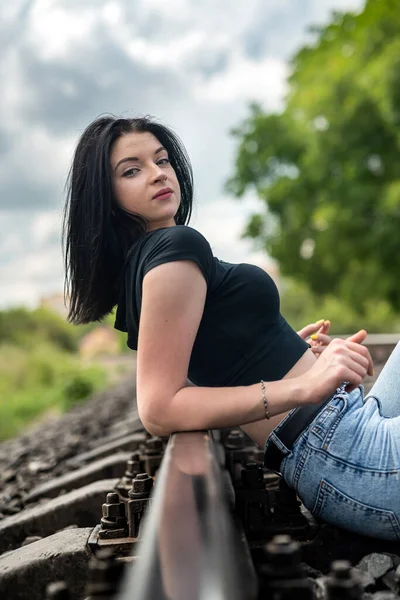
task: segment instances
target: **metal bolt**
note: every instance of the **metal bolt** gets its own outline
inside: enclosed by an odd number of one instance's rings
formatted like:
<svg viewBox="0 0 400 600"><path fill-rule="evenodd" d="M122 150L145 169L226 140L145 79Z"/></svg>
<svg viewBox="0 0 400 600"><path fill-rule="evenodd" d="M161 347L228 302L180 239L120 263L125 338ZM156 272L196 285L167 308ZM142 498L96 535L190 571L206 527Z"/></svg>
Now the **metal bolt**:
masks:
<svg viewBox="0 0 400 600"><path fill-rule="evenodd" d="M146 473L139 473L132 482L132 488L129 490L128 495L129 499L127 503L128 526L129 532L129 536L135 538L139 537L139 530L141 521L144 515L145 510L149 501L148 499L153 485L153 479Z"/></svg>
<svg viewBox="0 0 400 600"><path fill-rule="evenodd" d="M265 547L266 553L266 563L261 566L260 593L260 597L288 599L292 597L301 600L312 600L314 596L313 588L305 573L300 561L300 545L289 536L281 534L274 537Z"/></svg>
<svg viewBox="0 0 400 600"><path fill-rule="evenodd" d="M147 454L150 453L154 453L158 454L162 453L163 449L163 442L161 438L154 436L147 440L146 445L145 453Z"/></svg>
<svg viewBox="0 0 400 600"><path fill-rule="evenodd" d="M116 559L111 549L104 548L98 551L90 560L88 565L89 569L88 578L88 582L85 596L87 600L91 600L97 598L111 598L117 593L121 582L124 568L124 563Z"/></svg>
<svg viewBox="0 0 400 600"><path fill-rule="evenodd" d="M330 575L326 579L327 600L357 600L362 598L362 588L360 583L357 578L353 576L351 563L346 560L337 560L332 562Z"/></svg>
<svg viewBox="0 0 400 600"><path fill-rule="evenodd" d="M123 503L119 499L119 495L116 493L109 493L106 498L106 502L102 506L102 514L106 519L118 521L118 519L125 519L125 508Z"/></svg>
<svg viewBox="0 0 400 600"><path fill-rule="evenodd" d="M266 547L269 552L276 554L277 553L282 554L288 554L292 553L297 550L299 546L297 542L293 541L289 535L285 534L281 534L273 537L271 541L267 545Z"/></svg>
<svg viewBox="0 0 400 600"><path fill-rule="evenodd" d="M102 505L102 514L104 518L109 519L113 519L124 518L124 504L120 503L116 504L110 504L106 503Z"/></svg>
<svg viewBox="0 0 400 600"><path fill-rule="evenodd" d="M337 560L332 563L331 568L331 574L334 574L336 578L341 579L349 579L351 570L351 563L346 560Z"/></svg>
<svg viewBox="0 0 400 600"><path fill-rule="evenodd" d="M107 494L106 498L106 502L110 504L115 503L119 503L119 498L118 494L114 492L111 492Z"/></svg>
<svg viewBox="0 0 400 600"><path fill-rule="evenodd" d="M233 430L228 435L225 440L225 448L232 450L244 448L248 445L245 436L243 432L238 430Z"/></svg>
<svg viewBox="0 0 400 600"><path fill-rule="evenodd" d="M245 466L241 473L242 484L244 488L255 489L264 489L264 480L263 467L259 463L253 462L248 462Z"/></svg>
<svg viewBox="0 0 400 600"><path fill-rule="evenodd" d="M284 480L281 480L279 484L279 489L275 493L274 518L275 522L301 521L303 518L300 507L301 504L298 500L295 490L288 487Z"/></svg>
<svg viewBox="0 0 400 600"><path fill-rule="evenodd" d="M272 540L266 545L266 551L270 561L277 565L288 566L298 564L300 561L300 547L298 543L292 539L288 534L275 535Z"/></svg>
<svg viewBox="0 0 400 600"><path fill-rule="evenodd" d="M126 465L125 477L128 479L133 479L136 475L142 471L141 467L140 452L137 451L132 454Z"/></svg>
<svg viewBox="0 0 400 600"><path fill-rule="evenodd" d="M70 600L71 597L68 589L64 581L57 581L51 583L47 585L46 590L46 600Z"/></svg>
<svg viewBox="0 0 400 600"><path fill-rule="evenodd" d="M142 450L141 458L144 469L150 476L154 476L160 465L162 459L162 455L164 446L162 439L158 437L153 437L148 440L147 441L146 445Z"/></svg>
<svg viewBox="0 0 400 600"><path fill-rule="evenodd" d="M153 486L153 481L151 477L146 473L139 473L132 481L132 487L128 493L129 498L138 498L136 497L144 498L148 497Z"/></svg>
<svg viewBox="0 0 400 600"><path fill-rule="evenodd" d="M128 493L131 488L132 479L135 479L136 475L142 472L143 470L142 462L140 452L136 450L130 457L126 464L126 468L124 476L120 479L118 483L116 484L115 489L118 493L120 497L124 499L128 499Z"/></svg>
<svg viewBox="0 0 400 600"><path fill-rule="evenodd" d="M113 492L106 495L106 502L102 506L101 528L99 532L99 539L112 539L126 536L128 528L124 502L120 502L118 493Z"/></svg>

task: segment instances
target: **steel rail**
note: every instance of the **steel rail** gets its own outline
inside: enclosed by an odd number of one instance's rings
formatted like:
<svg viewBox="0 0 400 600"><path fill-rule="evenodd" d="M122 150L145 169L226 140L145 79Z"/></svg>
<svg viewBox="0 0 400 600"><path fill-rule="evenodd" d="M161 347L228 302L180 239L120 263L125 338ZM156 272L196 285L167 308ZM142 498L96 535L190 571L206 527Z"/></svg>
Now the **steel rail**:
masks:
<svg viewBox="0 0 400 600"><path fill-rule="evenodd" d="M129 569L121 586L118 600L241 600L254 598L256 585L255 576L250 567L250 557L243 552L244 542L234 525L224 492L222 471L218 463L216 445L210 433L204 431L173 434L170 438L159 470L156 477L156 483L147 513L142 524L138 551L133 568Z"/></svg>

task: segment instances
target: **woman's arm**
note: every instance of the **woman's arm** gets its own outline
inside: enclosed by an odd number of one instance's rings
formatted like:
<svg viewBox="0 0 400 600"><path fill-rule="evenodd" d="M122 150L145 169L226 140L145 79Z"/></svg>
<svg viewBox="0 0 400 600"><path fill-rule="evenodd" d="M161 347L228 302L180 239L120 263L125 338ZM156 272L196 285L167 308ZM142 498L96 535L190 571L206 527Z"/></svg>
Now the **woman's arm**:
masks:
<svg viewBox="0 0 400 600"><path fill-rule="evenodd" d="M205 279L196 263L186 260L165 263L150 270L144 277L142 291L142 302L139 331L137 361L137 401L139 414L146 429L155 435L167 435L175 431L196 430L237 426L261 420L265 414L260 382L247 386L225 387L220 388L187 386L187 376L190 357L204 308L207 288ZM295 407L318 399L318 392L312 387L313 377L290 379L266 383L266 392L271 416L283 413ZM321 400L343 380L358 384L364 377L369 361L353 348L349 353L354 355L350 369L340 369L343 363L336 361L329 365L329 359L335 352L331 352L325 361L321 360L328 353L329 347L316 364L320 365L314 376L319 381L324 371L328 371L320 388Z"/></svg>

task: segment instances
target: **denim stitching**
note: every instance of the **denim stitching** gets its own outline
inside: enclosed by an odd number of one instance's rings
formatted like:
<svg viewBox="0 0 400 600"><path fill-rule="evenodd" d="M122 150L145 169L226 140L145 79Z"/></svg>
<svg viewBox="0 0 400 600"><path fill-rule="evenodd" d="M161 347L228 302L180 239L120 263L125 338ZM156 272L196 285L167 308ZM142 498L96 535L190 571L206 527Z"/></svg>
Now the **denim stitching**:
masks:
<svg viewBox="0 0 400 600"><path fill-rule="evenodd" d="M280 439L275 433L274 431L273 431L268 439L268 443L271 442L286 456L287 456L293 453L284 445Z"/></svg>
<svg viewBox="0 0 400 600"><path fill-rule="evenodd" d="M321 512L321 507L324 499L324 495L322 494L323 484L324 480L321 480L318 487L317 498L317 499L313 508L312 513L312 514L316 514L314 515L318 517Z"/></svg>
<svg viewBox="0 0 400 600"><path fill-rule="evenodd" d="M317 421L318 425L321 425L325 423L325 422L332 412L339 412L337 408L337 407L332 406L328 405L324 410L323 408L322 414L320 413L317 417Z"/></svg>
<svg viewBox="0 0 400 600"><path fill-rule="evenodd" d="M324 426L328 418L332 418L333 413L336 413L336 416L339 416L340 412L336 407L327 406L322 412L322 414L318 415L314 421L314 425L311 423L309 432L317 436L322 443L324 442L326 435L326 429Z"/></svg>
<svg viewBox="0 0 400 600"><path fill-rule="evenodd" d="M344 413L348 407L348 399L349 393L338 392L332 399L336 400L338 399L343 400L344 404L342 408L335 406L328 405L315 419L315 424L310 424L309 432L316 435L322 443L322 448L326 450L337 427ZM337 412L337 419L328 430L326 433L323 427L319 427L324 425L327 419L331 416L333 412ZM363 398L364 389L362 385L355 389L359 389Z"/></svg>
<svg viewBox="0 0 400 600"><path fill-rule="evenodd" d="M365 514L370 513L387 518L388 518L394 533L397 539L400 539L400 524L395 514L390 510L382 509L368 505L362 502L358 502L336 488L328 481L322 480L319 486L316 503L312 512L318 517L321 513L325 502L328 498L329 495L342 502L358 510L362 510Z"/></svg>
<svg viewBox="0 0 400 600"><path fill-rule="evenodd" d="M322 449L327 451L332 438L348 407L347 397L343 396L338 396L343 402L344 404L338 415L336 419L330 428L327 432L322 448Z"/></svg>
<svg viewBox="0 0 400 600"><path fill-rule="evenodd" d="M297 490L300 477L301 473L310 453L310 449L306 446L296 466L293 478L293 484L295 489Z"/></svg>
<svg viewBox="0 0 400 600"><path fill-rule="evenodd" d="M311 428L310 433L311 433L318 437L321 442L325 441L324 440L325 435L325 430L323 429L318 425L315 425Z"/></svg>
<svg viewBox="0 0 400 600"><path fill-rule="evenodd" d="M359 473L363 472L370 473L375 473L381 476L400 475L400 470L396 469L385 470L377 469L376 467L369 469L354 464L343 459L341 459L325 450L324 449L312 447L312 451L321 455L327 461L336 462L338 465L347 467L349 469Z"/></svg>

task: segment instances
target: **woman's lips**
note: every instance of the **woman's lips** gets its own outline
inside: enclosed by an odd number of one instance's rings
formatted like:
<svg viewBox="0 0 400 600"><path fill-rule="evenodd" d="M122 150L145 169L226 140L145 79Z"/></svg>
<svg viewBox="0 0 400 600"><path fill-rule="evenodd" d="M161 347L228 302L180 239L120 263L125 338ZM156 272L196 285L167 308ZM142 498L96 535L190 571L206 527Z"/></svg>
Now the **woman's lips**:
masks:
<svg viewBox="0 0 400 600"><path fill-rule="evenodd" d="M166 192L166 193L159 195L154 198L156 200L166 200L170 198L172 196L173 192Z"/></svg>

